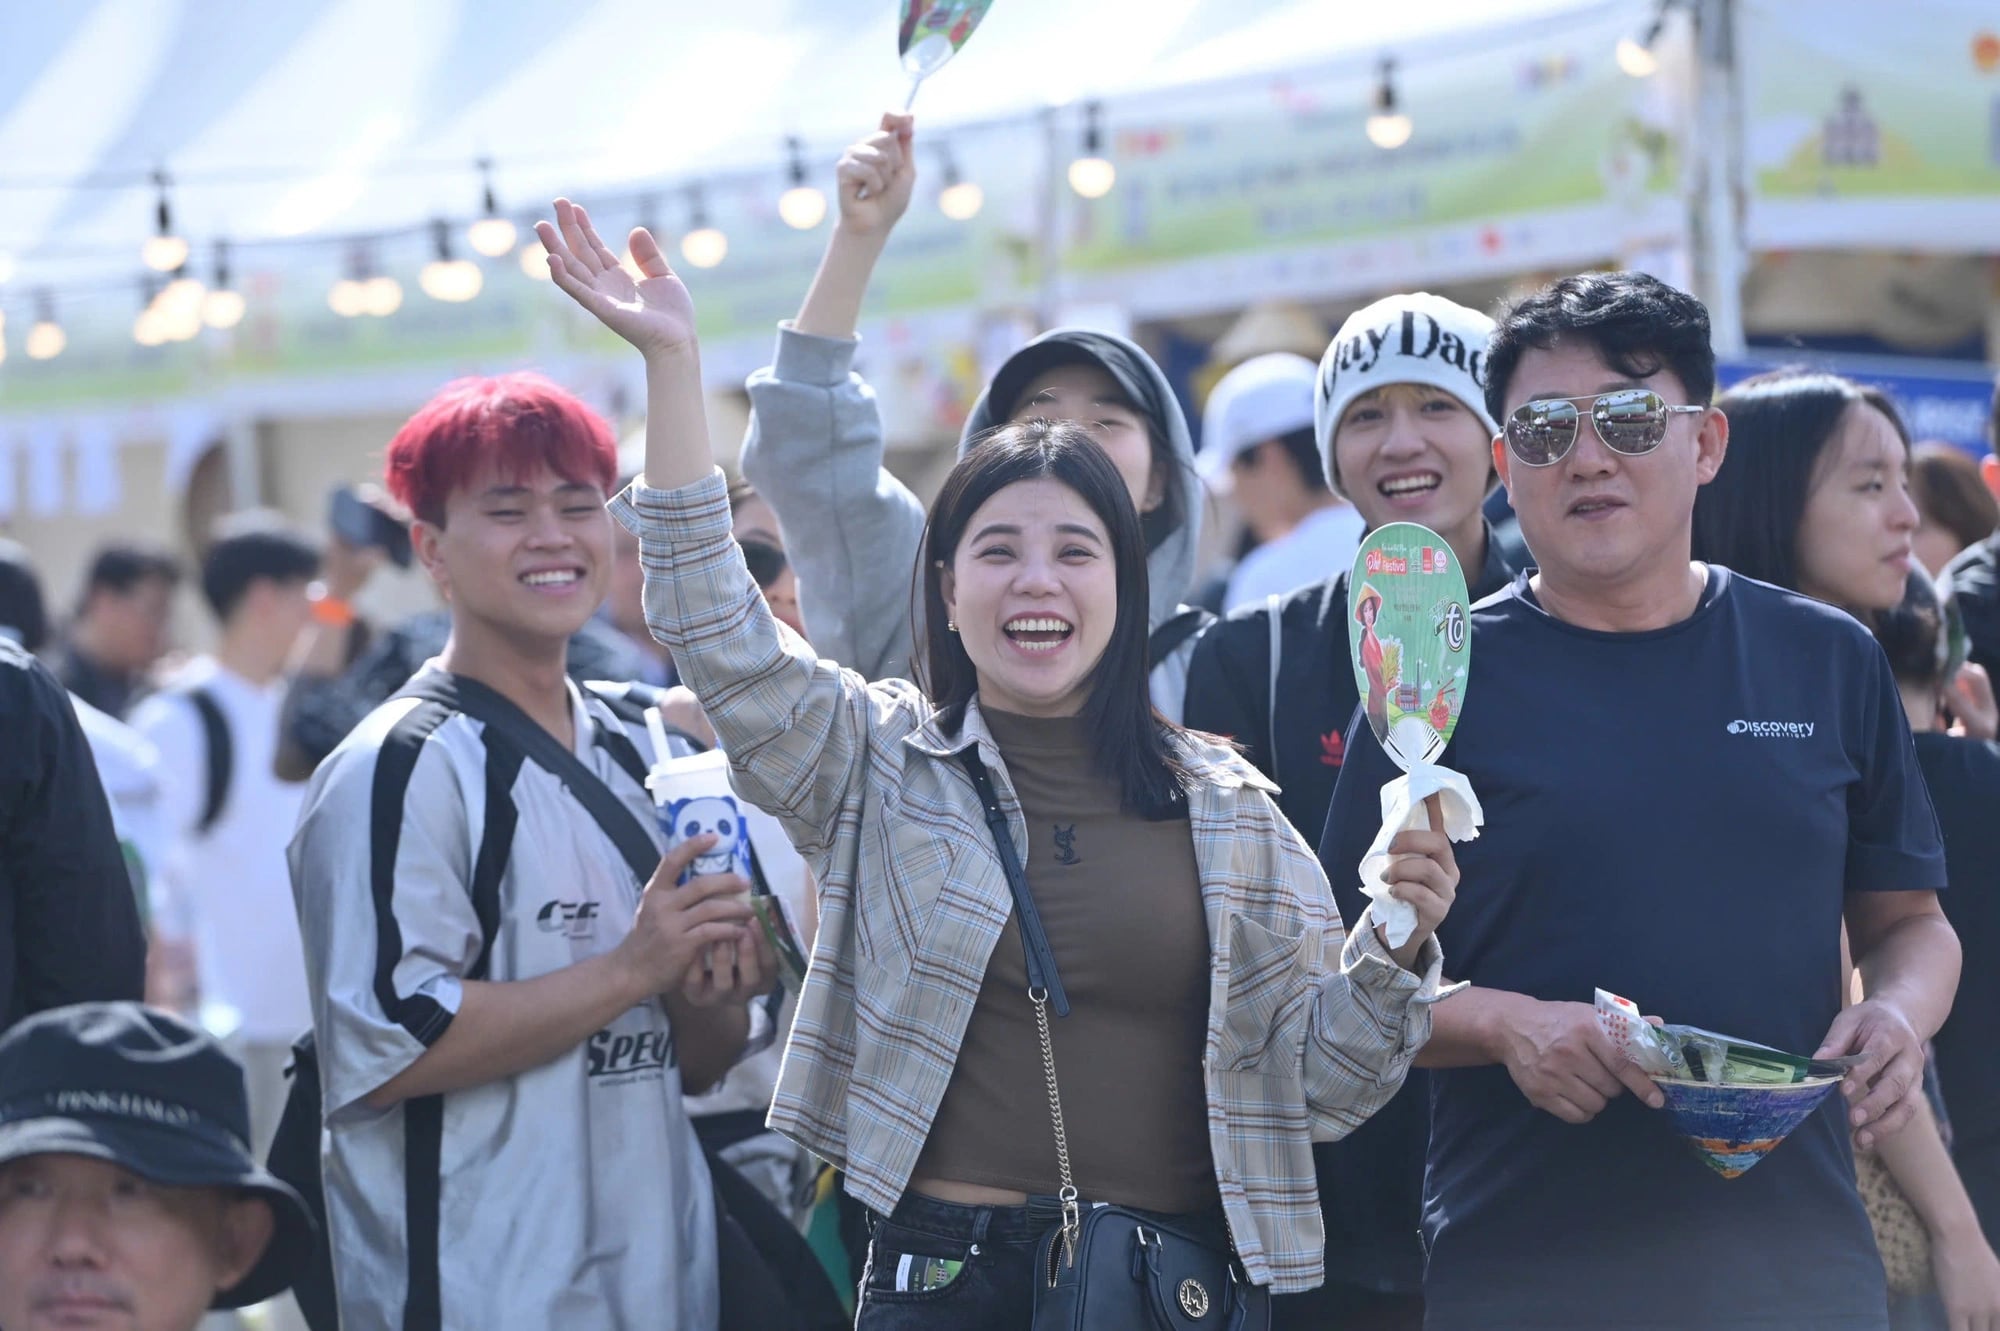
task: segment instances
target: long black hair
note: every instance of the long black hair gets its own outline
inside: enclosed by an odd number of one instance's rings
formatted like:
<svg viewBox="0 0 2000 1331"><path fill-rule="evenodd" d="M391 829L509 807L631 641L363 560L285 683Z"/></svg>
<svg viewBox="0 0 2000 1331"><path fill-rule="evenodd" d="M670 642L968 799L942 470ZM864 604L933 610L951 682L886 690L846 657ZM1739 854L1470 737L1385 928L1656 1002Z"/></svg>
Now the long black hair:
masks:
<svg viewBox="0 0 2000 1331"><path fill-rule="evenodd" d="M1083 428L1072 423L1037 419L998 427L964 453L945 480L927 520L923 542L922 584L924 635L920 682L949 729L957 729L977 688L976 670L959 636L950 631L942 583L974 514L995 494L1014 483L1051 478L1076 493L1104 524L1114 558L1117 611L1109 643L1088 677L1089 691L1080 715L1093 741L1098 771L1119 784L1125 808L1146 817L1167 817L1183 808L1190 775L1176 741L1180 732L1151 706L1148 679L1149 591L1145 540L1129 491L1110 459Z"/></svg>
<svg viewBox="0 0 2000 1331"><path fill-rule="evenodd" d="M1963 621L1955 600L1920 567L1913 566L1907 579L1904 598L1897 606L1871 615L1871 630L1885 653L1898 683L1939 692L1950 683L1964 662L1967 644Z"/></svg>
<svg viewBox="0 0 2000 1331"><path fill-rule="evenodd" d="M1799 588L1798 534L1822 458L1850 410L1861 405L1883 412L1907 447L1909 437L1897 411L1886 395L1837 375L1786 368L1744 380L1717 398L1715 405L1729 419L1729 446L1719 473L1698 491L1693 517L1692 552L1694 559L1722 564L1746 576L1795 591Z"/></svg>

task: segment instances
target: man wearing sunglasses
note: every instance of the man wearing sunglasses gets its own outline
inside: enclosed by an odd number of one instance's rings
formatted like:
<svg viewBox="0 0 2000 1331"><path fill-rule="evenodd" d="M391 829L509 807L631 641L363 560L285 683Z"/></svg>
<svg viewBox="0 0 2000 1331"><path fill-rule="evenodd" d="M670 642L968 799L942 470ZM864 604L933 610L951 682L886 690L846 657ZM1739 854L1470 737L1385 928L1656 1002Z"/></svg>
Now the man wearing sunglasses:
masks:
<svg viewBox="0 0 2000 1331"><path fill-rule="evenodd" d="M1939 836L1889 670L1866 630L1836 609L1690 560L1692 507L1728 448L1728 421L1707 406L1715 382L1706 311L1698 301L1642 274L1571 276L1524 300L1501 320L1488 351L1487 409L1502 427L1493 452L1536 566L1474 610L1475 667L1463 718L1442 762L1469 775L1487 813L1482 836L1461 849L1464 892L1441 936L1452 973L1471 986L1440 1002L1424 1064L1435 1068L1425 1211L1428 1328L1885 1328L1883 1272L1854 1183L1847 1128L1866 1146L1904 1126L1920 1088L1923 1043L1949 1010L1960 950L1936 903L1945 875ZM1597 987L1628 996L1649 1013L1798 1053L1860 1056L1841 1089L1753 1169L1728 1181L1709 1170L1661 1112L1662 1094L1597 1028L1590 1002ZM1356 864L1379 822L1379 787L1394 773L1365 724L1353 727L1321 850L1326 865ZM1841 1011L1842 922L1846 924L1868 999ZM1333 881L1345 909L1362 904L1351 870Z"/></svg>

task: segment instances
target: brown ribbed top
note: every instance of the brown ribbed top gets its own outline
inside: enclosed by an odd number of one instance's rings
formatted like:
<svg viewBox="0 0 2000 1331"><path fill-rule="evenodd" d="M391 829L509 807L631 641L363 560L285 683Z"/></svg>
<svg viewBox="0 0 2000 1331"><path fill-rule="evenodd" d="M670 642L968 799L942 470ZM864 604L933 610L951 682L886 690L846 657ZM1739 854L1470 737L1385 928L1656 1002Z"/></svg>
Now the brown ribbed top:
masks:
<svg viewBox="0 0 2000 1331"><path fill-rule="evenodd" d="M982 709L1022 805L1031 844L1018 848L1073 1010L1050 1022L1074 1176L1083 1197L1172 1213L1196 1212L1217 1202L1202 1073L1208 1006L1210 947L1190 829L1185 817L1152 823L1122 810L1116 784L1097 773L1080 720L1029 718ZM1052 1126L1017 922L1011 918L993 953L951 1080L915 1171L918 1176L1038 1193L1055 1193L1060 1182Z"/></svg>

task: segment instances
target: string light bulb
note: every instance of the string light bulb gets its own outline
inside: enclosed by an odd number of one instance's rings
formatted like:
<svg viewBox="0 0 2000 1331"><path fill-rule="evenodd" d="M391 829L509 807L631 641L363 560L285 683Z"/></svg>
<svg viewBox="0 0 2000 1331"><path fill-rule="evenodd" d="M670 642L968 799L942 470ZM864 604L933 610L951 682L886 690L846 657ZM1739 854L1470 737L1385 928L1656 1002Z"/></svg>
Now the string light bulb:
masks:
<svg viewBox="0 0 2000 1331"><path fill-rule="evenodd" d="M802 141L795 136L787 140L789 156L788 174L790 186L780 198L778 212L787 225L798 230L811 230L822 222L828 210L825 194L808 182Z"/></svg>
<svg viewBox="0 0 2000 1331"><path fill-rule="evenodd" d="M516 244L519 232L512 221L500 215L492 179L492 160L483 157L478 164L482 182L482 216L468 227L467 240L473 250L487 258L499 258L510 252Z"/></svg>
<svg viewBox="0 0 2000 1331"><path fill-rule="evenodd" d="M343 318L356 318L367 312L366 285L370 276L371 264L370 257L365 247L357 245L350 251L346 273L333 283L328 292L327 301L332 312Z"/></svg>
<svg viewBox="0 0 2000 1331"><path fill-rule="evenodd" d="M247 311L246 299L234 289L211 290L204 303L202 317L207 326L219 330L229 330L240 324Z"/></svg>
<svg viewBox="0 0 2000 1331"><path fill-rule="evenodd" d="M726 234L711 223L702 194L698 188L690 188L690 227L682 239L680 248L683 256L691 266L703 269L713 268L721 264L727 256L728 242Z"/></svg>
<svg viewBox="0 0 2000 1331"><path fill-rule="evenodd" d="M171 280L155 299L154 304L160 314L167 341L188 341L198 334L203 325L202 312L207 291L203 283L188 273L184 266L175 271Z"/></svg>
<svg viewBox="0 0 2000 1331"><path fill-rule="evenodd" d="M328 293L328 304L333 313L343 318L355 318L365 313L364 284L352 278L341 278L333 284Z"/></svg>
<svg viewBox="0 0 2000 1331"><path fill-rule="evenodd" d="M188 242L174 233L168 178L162 170L152 173L157 191L155 215L156 233L147 240L142 248L142 258L146 266L157 272L172 272L185 265L190 249Z"/></svg>
<svg viewBox="0 0 2000 1331"><path fill-rule="evenodd" d="M225 330L236 327L242 320L246 311L246 303L243 296L233 289L227 242L218 241L215 248L214 285L203 301L201 314L203 322L210 328Z"/></svg>
<svg viewBox="0 0 2000 1331"><path fill-rule="evenodd" d="M1100 103L1092 102L1086 106L1081 155L1070 163L1067 174L1069 184L1075 193L1086 199L1101 199L1115 186L1116 170L1112 162L1104 156L1101 122L1102 109Z"/></svg>
<svg viewBox="0 0 2000 1331"><path fill-rule="evenodd" d="M36 321L27 335L24 349L30 358L36 360L50 360L62 354L67 344L67 334L55 316L53 295L46 290L38 293L36 300Z"/></svg>
<svg viewBox="0 0 2000 1331"><path fill-rule="evenodd" d="M350 253L347 274L329 288L328 303L334 312L344 318L371 317L386 317L396 312L403 304L404 292L396 278L375 272L372 254L366 246L357 245Z"/></svg>
<svg viewBox="0 0 2000 1331"><path fill-rule="evenodd" d="M1375 146L1384 150L1395 150L1407 143L1413 132L1413 123L1408 115L1401 111L1393 80L1394 61L1386 57L1380 62L1378 80L1373 99L1372 110L1365 124L1366 135Z"/></svg>
<svg viewBox="0 0 2000 1331"><path fill-rule="evenodd" d="M1620 39L1615 49L1616 63L1625 74L1636 79L1646 79L1658 71L1659 61L1654 49L1664 26L1666 5L1662 3L1640 38L1628 35Z"/></svg>
<svg viewBox="0 0 2000 1331"><path fill-rule="evenodd" d="M483 288L483 273L473 261L453 257L449 224L441 219L433 224L435 256L420 272L420 288L433 299L449 303L462 303L474 299Z"/></svg>
<svg viewBox="0 0 2000 1331"><path fill-rule="evenodd" d="M1658 61L1649 46L1630 36L1620 38L1615 51L1615 58L1620 69L1630 77L1641 79L1649 77L1657 71Z"/></svg>
<svg viewBox="0 0 2000 1331"><path fill-rule="evenodd" d="M979 184L961 179L955 158L947 148L943 155L943 184L937 200L940 211L948 218L955 221L969 221L981 211L984 201L983 191Z"/></svg>
<svg viewBox="0 0 2000 1331"><path fill-rule="evenodd" d="M377 274L362 283L361 295L362 313L374 317L386 317L395 313L403 304L404 294L401 285L395 278L387 275Z"/></svg>
<svg viewBox="0 0 2000 1331"><path fill-rule="evenodd" d="M532 239L522 246L519 252L519 261L522 272L529 278L540 280L550 280L552 276L547 261L547 251L538 239Z"/></svg>
<svg viewBox="0 0 2000 1331"><path fill-rule="evenodd" d="M164 319L158 307L155 284L151 278L141 282L141 309L134 322L133 333L135 340L140 346L150 348L158 347L167 341Z"/></svg>

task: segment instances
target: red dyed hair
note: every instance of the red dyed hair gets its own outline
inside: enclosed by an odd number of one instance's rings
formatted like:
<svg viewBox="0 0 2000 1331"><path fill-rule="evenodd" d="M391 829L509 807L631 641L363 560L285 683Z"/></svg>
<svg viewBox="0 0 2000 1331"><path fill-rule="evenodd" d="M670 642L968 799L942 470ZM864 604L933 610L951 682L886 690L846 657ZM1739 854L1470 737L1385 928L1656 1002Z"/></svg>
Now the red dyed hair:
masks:
<svg viewBox="0 0 2000 1331"><path fill-rule="evenodd" d="M384 480L391 493L419 518L441 526L448 494L468 484L484 462L496 460L503 476L514 481L544 465L570 483L596 484L608 494L614 489L617 469L616 445L608 423L576 397L537 373L516 373L495 377L468 377L451 382L410 418L387 447Z"/></svg>

